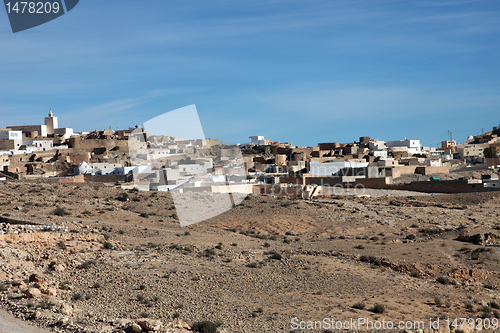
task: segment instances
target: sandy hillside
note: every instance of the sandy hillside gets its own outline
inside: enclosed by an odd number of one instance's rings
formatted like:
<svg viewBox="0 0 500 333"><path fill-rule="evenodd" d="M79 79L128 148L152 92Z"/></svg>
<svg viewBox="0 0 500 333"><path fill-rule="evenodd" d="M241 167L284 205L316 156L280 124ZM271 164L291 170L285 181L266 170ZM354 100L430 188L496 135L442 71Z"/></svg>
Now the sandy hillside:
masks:
<svg viewBox="0 0 500 333"><path fill-rule="evenodd" d="M145 331L145 319L159 332L183 332L182 325L205 321L219 324L218 332L290 332L292 318L303 320L366 318L373 320L427 320L431 318L480 317L493 319L500 316L500 240L494 236L500 234L500 195L495 193L444 195L411 195L362 198L351 196L323 196L311 201L265 196L250 196L234 209L204 222L183 228L179 224L171 196L167 193L125 191L111 186L1 183L0 188L0 213L10 218L38 221L59 227L46 230L35 227L17 227L3 223L0 238L0 296L4 308L41 326L68 332L128 332L137 329Z"/></svg>

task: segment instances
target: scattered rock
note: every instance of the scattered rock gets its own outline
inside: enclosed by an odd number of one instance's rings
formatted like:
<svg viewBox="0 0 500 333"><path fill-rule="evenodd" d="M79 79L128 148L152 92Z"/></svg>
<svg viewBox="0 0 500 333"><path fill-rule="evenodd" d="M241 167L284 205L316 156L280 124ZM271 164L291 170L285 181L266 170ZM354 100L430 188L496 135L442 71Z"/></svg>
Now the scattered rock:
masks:
<svg viewBox="0 0 500 333"><path fill-rule="evenodd" d="M156 320L145 318L140 318L142 319L137 320L137 324L139 324L144 330L149 331L158 331L160 330L162 326L162 322L158 320Z"/></svg>
<svg viewBox="0 0 500 333"><path fill-rule="evenodd" d="M11 283L12 286L22 286L26 284L21 280L13 280Z"/></svg>
<svg viewBox="0 0 500 333"><path fill-rule="evenodd" d="M125 329L131 325L131 321L130 319L120 318L112 321L112 325L116 327Z"/></svg>
<svg viewBox="0 0 500 333"><path fill-rule="evenodd" d="M65 270L65 266L61 265L62 264L58 264L54 266L53 267L52 269L57 272L63 272Z"/></svg>
<svg viewBox="0 0 500 333"><path fill-rule="evenodd" d="M69 316L73 313L73 310L71 306L65 303L63 303L60 308L59 311L62 315Z"/></svg>
<svg viewBox="0 0 500 333"><path fill-rule="evenodd" d="M463 235L459 236L456 240L475 244L486 245L493 245L500 244L500 236L497 235L493 233L479 233L471 236L469 235Z"/></svg>
<svg viewBox="0 0 500 333"><path fill-rule="evenodd" d="M42 289L42 293L47 295L50 296L54 297L57 296L57 289L54 287L49 287L47 288L43 290Z"/></svg>
<svg viewBox="0 0 500 333"><path fill-rule="evenodd" d="M41 284L46 283L47 280L46 280L45 276L44 276L40 274L32 274L31 276L30 274L29 281L31 282L35 282Z"/></svg>
<svg viewBox="0 0 500 333"><path fill-rule="evenodd" d="M109 333L113 332L114 328L110 326L106 326L102 327L99 331L99 333Z"/></svg>
<svg viewBox="0 0 500 333"><path fill-rule="evenodd" d="M68 291L73 289L73 288L70 284L66 283L60 283L59 285L59 289L63 290L67 290Z"/></svg>
<svg viewBox="0 0 500 333"><path fill-rule="evenodd" d="M36 310L33 314L33 318L36 319L40 319L42 317L42 313L41 312L37 310L37 312Z"/></svg>
<svg viewBox="0 0 500 333"><path fill-rule="evenodd" d="M29 288L25 293L28 298L40 298L42 294L40 290L37 288Z"/></svg>
<svg viewBox="0 0 500 333"><path fill-rule="evenodd" d="M60 326L61 326L65 325L69 323L69 318L67 317L62 317L58 322L57 324Z"/></svg>
<svg viewBox="0 0 500 333"><path fill-rule="evenodd" d="M191 328L189 324L182 320L178 318L176 318L168 325L173 328L185 329L190 330Z"/></svg>
<svg viewBox="0 0 500 333"><path fill-rule="evenodd" d="M142 328L139 324L135 323L132 323L130 326L130 331L135 333L139 333L142 332Z"/></svg>

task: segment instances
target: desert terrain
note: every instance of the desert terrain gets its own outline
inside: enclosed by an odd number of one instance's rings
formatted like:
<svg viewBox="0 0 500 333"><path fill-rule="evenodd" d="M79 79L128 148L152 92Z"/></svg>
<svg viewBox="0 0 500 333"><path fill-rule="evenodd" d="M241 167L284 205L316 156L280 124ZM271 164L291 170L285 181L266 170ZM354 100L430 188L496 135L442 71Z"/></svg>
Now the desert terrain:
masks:
<svg viewBox="0 0 500 333"><path fill-rule="evenodd" d="M0 182L0 299L2 308L39 327L58 332L191 332L188 328L201 331L236 332L330 332L326 328L293 330L292 321L320 321L324 318L406 321L453 318L499 318L500 310L500 192L457 194L428 194L369 190L370 196L320 196L311 200L250 194L238 207L211 219L185 228L180 227L171 195L167 192L141 192L121 189L113 184L53 184L30 182ZM462 332L475 331L462 326Z"/></svg>

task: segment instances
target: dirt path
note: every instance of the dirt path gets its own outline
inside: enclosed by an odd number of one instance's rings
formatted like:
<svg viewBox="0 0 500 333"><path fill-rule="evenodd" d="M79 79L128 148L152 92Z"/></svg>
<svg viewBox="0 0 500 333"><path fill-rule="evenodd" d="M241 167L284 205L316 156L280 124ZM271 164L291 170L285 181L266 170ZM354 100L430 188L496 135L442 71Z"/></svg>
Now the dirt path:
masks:
<svg viewBox="0 0 500 333"><path fill-rule="evenodd" d="M49 331L36 327L30 326L25 322L21 320L16 318L7 312L0 309L0 333L49 333Z"/></svg>

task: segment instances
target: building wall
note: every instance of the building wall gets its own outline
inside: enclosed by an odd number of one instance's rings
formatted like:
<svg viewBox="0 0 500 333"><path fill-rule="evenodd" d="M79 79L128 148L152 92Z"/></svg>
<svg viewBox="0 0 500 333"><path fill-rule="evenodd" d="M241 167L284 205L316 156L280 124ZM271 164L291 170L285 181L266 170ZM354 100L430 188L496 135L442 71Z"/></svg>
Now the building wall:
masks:
<svg viewBox="0 0 500 333"><path fill-rule="evenodd" d="M69 139L74 133L73 129L71 128L57 128L53 131L55 135L60 135L64 136L65 139Z"/></svg>
<svg viewBox="0 0 500 333"><path fill-rule="evenodd" d="M377 162L377 165L380 166L399 166L399 165L398 161L392 158L387 158L389 159L382 159Z"/></svg>
<svg viewBox="0 0 500 333"><path fill-rule="evenodd" d="M57 117L52 117L48 116L50 117L45 117L45 125L47 128L47 134L54 134L54 130L58 128L58 121Z"/></svg>
<svg viewBox="0 0 500 333"><path fill-rule="evenodd" d="M500 166L500 157L496 157L496 158L485 158L487 166L490 167L494 166L495 167Z"/></svg>
<svg viewBox="0 0 500 333"><path fill-rule="evenodd" d="M341 186L343 183L343 177L307 177L304 179L306 185L312 185L331 186L329 187L337 186Z"/></svg>
<svg viewBox="0 0 500 333"><path fill-rule="evenodd" d="M400 165L395 168L400 175L410 174L414 174L417 166L413 165L405 166ZM395 175L394 178L396 178Z"/></svg>
<svg viewBox="0 0 500 333"><path fill-rule="evenodd" d="M120 151L128 152L128 140L108 139L83 139L79 136L72 136L69 140L69 148L73 148L75 152L86 152L91 151L96 148L104 148L108 151L116 147L118 147Z"/></svg>
<svg viewBox="0 0 500 333"><path fill-rule="evenodd" d="M288 176L280 177L279 180L280 183L295 184L301 185L305 185L305 179L306 177L301 176L303 175L290 175Z"/></svg>
<svg viewBox="0 0 500 333"><path fill-rule="evenodd" d="M385 189L398 190L404 190L421 192L428 193L465 193L470 192L469 185L467 180L452 180L448 181L431 181L413 182L409 184L405 184L393 185L389 184L385 185L375 182L369 183L365 183L365 186L369 188ZM482 191L483 187L482 184L477 184L475 185L481 185L477 187L477 191Z"/></svg>
<svg viewBox="0 0 500 333"><path fill-rule="evenodd" d="M279 155L279 154L275 156L275 159L274 164L281 165L286 165L287 163L287 155Z"/></svg>
<svg viewBox="0 0 500 333"><path fill-rule="evenodd" d="M392 177L382 177L378 178L362 178L356 179L355 184L354 186L359 185L360 185L364 186L368 188L372 188L383 187L389 184L392 184Z"/></svg>
<svg viewBox="0 0 500 333"><path fill-rule="evenodd" d="M370 164L366 162L361 163L357 162L351 162L344 161L340 162L332 162L326 163L310 162L310 173L315 176L331 176L346 168L365 168Z"/></svg>
<svg viewBox="0 0 500 333"><path fill-rule="evenodd" d="M79 164L84 162L89 163L91 158L91 156L90 152L86 152L82 153L71 153L68 155L70 160L70 163L75 164Z"/></svg>
<svg viewBox="0 0 500 333"><path fill-rule="evenodd" d="M20 140L0 140L0 150L15 150L19 149L20 146L22 141Z"/></svg>
<svg viewBox="0 0 500 333"><path fill-rule="evenodd" d="M423 175L446 174L449 174L449 166L432 167L428 166L420 166L415 168L415 173Z"/></svg>
<svg viewBox="0 0 500 333"><path fill-rule="evenodd" d="M34 140L32 141L27 141L23 142L23 145L35 147L40 149L41 150L49 150L53 149L53 141L49 140Z"/></svg>
<svg viewBox="0 0 500 333"><path fill-rule="evenodd" d="M253 193L258 194L265 194L279 196L290 196L292 197L301 196L303 192L303 186L284 186L265 184L259 184L257 185L253 185Z"/></svg>
<svg viewBox="0 0 500 333"><path fill-rule="evenodd" d="M374 150L373 152L373 156L378 157L386 158L388 153L387 154L387 150Z"/></svg>
<svg viewBox="0 0 500 333"><path fill-rule="evenodd" d="M22 131L1 131L0 134L0 140L18 140L22 139Z"/></svg>
<svg viewBox="0 0 500 333"><path fill-rule="evenodd" d="M98 176L88 175L84 175L84 178L86 182L110 182L108 183L117 182L129 182L133 180L133 177L130 175L106 175Z"/></svg>
<svg viewBox="0 0 500 333"><path fill-rule="evenodd" d="M14 131L30 132L34 132L34 131L38 132L39 136L43 137L47 137L47 127L44 125L24 125L22 126L9 126L7 127Z"/></svg>
<svg viewBox="0 0 500 333"><path fill-rule="evenodd" d="M332 142L334 143L320 143L318 144L319 150L324 150L328 151L338 149L336 148L340 148L340 143L336 142Z"/></svg>
<svg viewBox="0 0 500 333"><path fill-rule="evenodd" d="M486 188L494 188L500 190L500 181L498 180L490 180L492 181L487 181L483 182L483 186Z"/></svg>
<svg viewBox="0 0 500 333"><path fill-rule="evenodd" d="M489 145L487 144L473 144L471 145L463 145L463 146L459 148L460 158L475 157L481 157L483 156L483 152L485 148L489 147Z"/></svg>
<svg viewBox="0 0 500 333"><path fill-rule="evenodd" d="M387 147L391 148L400 147L406 147L409 154L419 154L421 153L421 149L420 140L401 140L397 141L389 141L386 143Z"/></svg>
<svg viewBox="0 0 500 333"><path fill-rule="evenodd" d="M229 185L225 185L221 186L215 185L217 186L211 186L211 191L214 193L243 193L247 194L252 193L252 191L253 185L249 184L233 184Z"/></svg>

